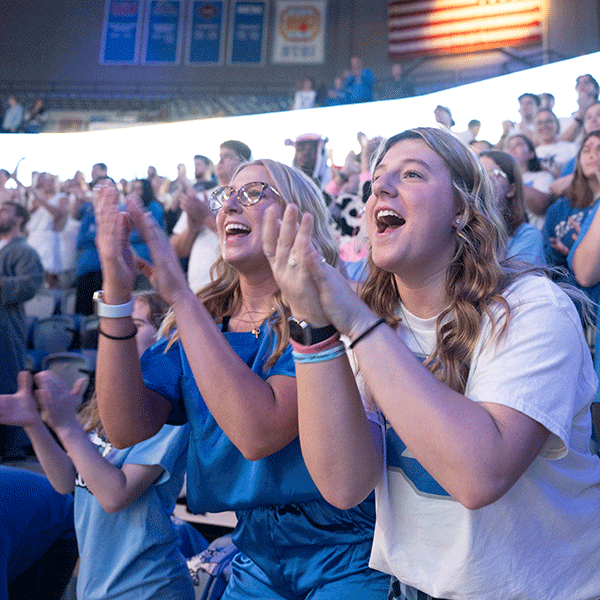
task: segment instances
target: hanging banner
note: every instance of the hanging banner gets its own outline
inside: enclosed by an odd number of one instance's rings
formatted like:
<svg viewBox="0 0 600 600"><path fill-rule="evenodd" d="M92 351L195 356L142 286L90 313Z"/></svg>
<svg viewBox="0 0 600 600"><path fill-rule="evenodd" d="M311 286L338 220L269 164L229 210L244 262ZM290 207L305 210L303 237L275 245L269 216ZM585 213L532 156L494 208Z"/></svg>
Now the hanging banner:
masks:
<svg viewBox="0 0 600 600"><path fill-rule="evenodd" d="M229 65L260 66L264 64L265 58L266 29L267 17L267 3L263 0L252 1L236 0L232 3L230 34Z"/></svg>
<svg viewBox="0 0 600 600"><path fill-rule="evenodd" d="M142 6L141 0L106 0L103 33L101 43L100 64L111 65L116 64L126 65L136 64L139 60L139 47L141 28Z"/></svg>
<svg viewBox="0 0 600 600"><path fill-rule="evenodd" d="M273 63L307 63L314 64L325 62L325 48L326 0L308 0L304 2L293 0L278 0L273 45Z"/></svg>
<svg viewBox="0 0 600 600"><path fill-rule="evenodd" d="M214 1L199 0L190 2L188 24L189 22L188 41L186 51L186 65L212 65L221 64L222 60L224 43L224 2L220 0Z"/></svg>
<svg viewBox="0 0 600 600"><path fill-rule="evenodd" d="M143 51L143 63L147 65L177 65L180 60L180 43L182 24L183 0L151 0L148 4Z"/></svg>

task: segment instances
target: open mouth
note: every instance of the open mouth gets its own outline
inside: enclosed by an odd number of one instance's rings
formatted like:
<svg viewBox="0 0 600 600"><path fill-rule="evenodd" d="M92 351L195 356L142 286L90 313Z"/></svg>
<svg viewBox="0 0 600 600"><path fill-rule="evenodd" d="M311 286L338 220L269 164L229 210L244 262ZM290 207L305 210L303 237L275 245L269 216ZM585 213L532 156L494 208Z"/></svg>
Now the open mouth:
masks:
<svg viewBox="0 0 600 600"><path fill-rule="evenodd" d="M400 227L405 224L405 219L399 215L394 211L387 209L378 211L376 216L376 220L377 232L381 233L385 232L388 228L396 228Z"/></svg>
<svg viewBox="0 0 600 600"><path fill-rule="evenodd" d="M244 236L249 234L251 230L248 226L238 223L231 223L225 226L225 233L227 238L234 236Z"/></svg>

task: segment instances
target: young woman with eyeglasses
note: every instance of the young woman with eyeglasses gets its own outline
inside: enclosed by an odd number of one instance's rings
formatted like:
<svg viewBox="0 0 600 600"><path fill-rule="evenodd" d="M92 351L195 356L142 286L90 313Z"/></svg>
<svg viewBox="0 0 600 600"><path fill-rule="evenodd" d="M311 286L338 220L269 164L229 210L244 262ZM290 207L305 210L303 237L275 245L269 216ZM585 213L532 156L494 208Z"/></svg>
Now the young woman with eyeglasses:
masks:
<svg viewBox="0 0 600 600"><path fill-rule="evenodd" d="M500 151L487 151L480 154L480 161L490 177L497 208L504 222L508 236L507 240L506 257L540 266L545 265L545 260L542 236L540 231L528 222L524 204L524 195L522 177L516 161L511 155Z"/></svg>
<svg viewBox="0 0 600 600"><path fill-rule="evenodd" d="M311 480L299 447L294 363L291 355L289 313L262 248L265 210L270 206L294 204L300 213L311 212L316 223L312 239L326 261L335 267L338 258L325 204L317 187L299 171L270 159L240 165L230 185L215 191L209 203L216 212L222 255L213 267L213 282L193 295L168 240L135 201L129 201L126 213L120 213L112 193L102 194L97 204L98 244L104 276L100 331L97 377L99 398L111 399L100 403L101 419L114 446L127 446L152 435L163 423L189 421L191 430L188 464L187 501L192 512L237 511L238 522L232 538L242 553L235 560L225 599L290 599L382 598L387 588L386 576L367 567L374 522L373 497L347 511L328 505ZM136 271L125 243L130 219L142 234L151 252L153 263L150 279L172 308L162 327L163 338L137 361L129 337L134 329L130 317L114 306L128 303ZM298 335L328 338L328 330L307 331L295 322Z"/></svg>
<svg viewBox="0 0 600 600"><path fill-rule="evenodd" d="M451 133L433 128L416 128L391 137L381 149L373 168L372 194L366 205L366 224L370 242L369 275L358 297L336 271L323 263L311 242L312 218L305 214L298 229L296 208L288 205L278 227L279 207L268 208L264 247L277 281L295 317L319 328L330 324L349 340L350 360L336 335L328 352L313 346L295 350L300 438L304 457L314 480L328 501L342 508L352 507L376 490L377 521L370 565L392 575L388 599L427 600L438 598L458 600L594 600L600 597L600 569L595 568L600 551L600 459L590 452L590 404L597 382L577 312L570 298L544 275L503 263L505 236L488 177L476 156ZM368 404L382 411L382 430L372 430L363 405Z"/></svg>

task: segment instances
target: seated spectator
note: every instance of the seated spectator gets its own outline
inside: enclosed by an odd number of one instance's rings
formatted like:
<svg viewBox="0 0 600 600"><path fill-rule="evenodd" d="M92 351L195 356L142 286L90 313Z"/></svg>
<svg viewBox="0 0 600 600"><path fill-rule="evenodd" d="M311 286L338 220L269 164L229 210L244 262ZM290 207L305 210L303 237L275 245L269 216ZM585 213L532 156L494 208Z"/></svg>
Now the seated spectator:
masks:
<svg viewBox="0 0 600 600"><path fill-rule="evenodd" d="M600 144L600 131L595 131L587 135L577 156L577 160L573 179L565 195L554 202L548 209L543 230L544 245L547 263L551 267L559 267L568 268L567 257L576 239L582 222L588 213L595 200L600 196L600 183L594 173L594 166L589 162L588 157ZM573 278L567 277L571 283L576 283Z"/></svg>
<svg viewBox="0 0 600 600"><path fill-rule="evenodd" d="M54 490L46 477L25 469L0 466L0 598L15 600L39 599L60 600L73 572L78 557L74 526L72 496L60 494Z"/></svg>
<svg viewBox="0 0 600 600"><path fill-rule="evenodd" d="M35 101L26 112L23 124L23 128L26 133L38 133L42 132L47 123L48 117L45 107L44 100L40 98Z"/></svg>
<svg viewBox="0 0 600 600"><path fill-rule="evenodd" d="M294 96L294 101L292 106L292 110L296 110L312 108L315 106L316 96L317 93L315 88L314 79L307 77L299 84Z"/></svg>
<svg viewBox="0 0 600 600"><path fill-rule="evenodd" d="M585 134L584 121L586 110L593 104L599 101L599 97L600 87L596 79L591 74L585 74L577 77L575 89L578 95L577 102L578 108L570 117L561 121L561 129L563 132L560 139L566 141L574 142L580 145Z"/></svg>
<svg viewBox="0 0 600 600"><path fill-rule="evenodd" d="M536 153L540 161L542 168L550 172L554 178L559 176L566 163L576 155L577 151L577 145L572 142L563 141L559 139L560 126L559 121L555 114L551 111L547 110L539 110L535 117L536 136L538 143L536 146Z"/></svg>
<svg viewBox="0 0 600 600"><path fill-rule="evenodd" d="M553 199L550 193L550 186L554 180L552 175L547 171L543 170L536 153L534 145L528 137L522 134L515 134L507 142L507 152L516 160L523 179L524 189L524 202L530 223L541 230L543 226L546 212Z"/></svg>
<svg viewBox="0 0 600 600"><path fill-rule="evenodd" d="M343 85L343 89L345 94L345 103L351 104L372 101L373 99L373 88L375 80L373 72L369 69L363 67L362 59L358 57L351 57L351 69L349 74L345 80Z"/></svg>
<svg viewBox="0 0 600 600"><path fill-rule="evenodd" d="M325 106L336 106L340 105L345 104L344 79L340 76L336 76L331 87L327 89L325 101Z"/></svg>
<svg viewBox="0 0 600 600"><path fill-rule="evenodd" d="M24 109L15 96L11 95L8 99L8 107L5 111L0 132L5 133L17 133L22 125L24 117Z"/></svg>
<svg viewBox="0 0 600 600"><path fill-rule="evenodd" d="M414 82L404 75L401 63L393 63L391 67L391 76L383 80L379 90L378 99L383 100L411 97L415 95L415 87Z"/></svg>
<svg viewBox="0 0 600 600"><path fill-rule="evenodd" d="M506 252L506 258L513 259L541 266L545 265L543 242L541 232L528 222L523 199L523 182L517 162L512 156L504 152L492 150L481 154L480 159L491 180L496 206L500 213L505 224L508 236Z"/></svg>

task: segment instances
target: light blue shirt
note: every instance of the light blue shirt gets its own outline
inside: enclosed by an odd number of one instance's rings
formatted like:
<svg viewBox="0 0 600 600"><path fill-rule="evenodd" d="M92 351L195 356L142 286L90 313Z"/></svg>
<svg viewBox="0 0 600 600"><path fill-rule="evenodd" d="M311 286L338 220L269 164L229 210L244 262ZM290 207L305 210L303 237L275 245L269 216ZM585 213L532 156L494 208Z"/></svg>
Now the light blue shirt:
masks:
<svg viewBox="0 0 600 600"><path fill-rule="evenodd" d="M77 597L87 600L127 600L152 599L193 600L194 592L188 569L179 547L179 539L170 518L183 483L190 427L165 425L154 437L121 451L92 433L91 440L110 463L119 468L126 464L160 465L164 470L161 476L138 498L119 512L107 514L78 475L75 491L75 524L80 556L80 566L77 585Z"/></svg>

